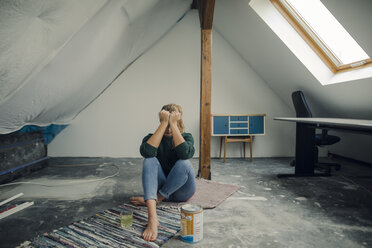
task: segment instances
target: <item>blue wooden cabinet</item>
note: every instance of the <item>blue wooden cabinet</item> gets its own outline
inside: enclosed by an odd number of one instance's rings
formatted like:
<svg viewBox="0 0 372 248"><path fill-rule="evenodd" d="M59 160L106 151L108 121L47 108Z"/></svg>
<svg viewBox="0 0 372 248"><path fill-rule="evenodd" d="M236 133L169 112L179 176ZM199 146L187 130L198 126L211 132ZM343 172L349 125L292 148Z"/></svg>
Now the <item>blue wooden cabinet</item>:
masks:
<svg viewBox="0 0 372 248"><path fill-rule="evenodd" d="M255 135L265 135L265 114L258 114L256 115L212 115L212 136L234 136Z"/></svg>
<svg viewBox="0 0 372 248"><path fill-rule="evenodd" d="M236 142L243 142L244 159L245 157L245 144L248 143L250 144L250 159L252 162L252 140L254 135L265 135L265 114L258 114L256 115L212 115L212 136L220 136L220 149L219 158L221 158L222 144L224 139L224 163L226 160L226 147L227 143ZM233 137L238 136L240 137Z"/></svg>

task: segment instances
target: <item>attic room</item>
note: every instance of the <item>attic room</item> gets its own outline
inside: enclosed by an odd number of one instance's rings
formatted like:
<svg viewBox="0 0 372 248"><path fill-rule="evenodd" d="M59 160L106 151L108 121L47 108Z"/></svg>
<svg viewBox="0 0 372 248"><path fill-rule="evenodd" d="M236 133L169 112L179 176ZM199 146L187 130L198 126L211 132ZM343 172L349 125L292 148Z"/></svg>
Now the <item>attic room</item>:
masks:
<svg viewBox="0 0 372 248"><path fill-rule="evenodd" d="M372 247L372 136L372 35L371 24L372 1L368 0L36 0L0 0L0 247L292 247ZM193 223L184 217L189 214L193 215ZM346 36L335 36L338 31Z"/></svg>

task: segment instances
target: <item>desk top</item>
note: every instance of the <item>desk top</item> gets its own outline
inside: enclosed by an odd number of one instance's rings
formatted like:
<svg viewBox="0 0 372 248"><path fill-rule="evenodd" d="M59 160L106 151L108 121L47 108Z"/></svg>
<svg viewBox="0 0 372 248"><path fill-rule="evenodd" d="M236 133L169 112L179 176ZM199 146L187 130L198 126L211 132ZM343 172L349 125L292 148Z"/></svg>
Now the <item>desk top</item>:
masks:
<svg viewBox="0 0 372 248"><path fill-rule="evenodd" d="M320 128L325 127L323 128L331 127L329 128L348 129L352 129L364 131L368 131L372 132L372 120L354 119L332 118L295 118L275 117L274 120L288 121L293 122L306 123L315 125L315 126Z"/></svg>

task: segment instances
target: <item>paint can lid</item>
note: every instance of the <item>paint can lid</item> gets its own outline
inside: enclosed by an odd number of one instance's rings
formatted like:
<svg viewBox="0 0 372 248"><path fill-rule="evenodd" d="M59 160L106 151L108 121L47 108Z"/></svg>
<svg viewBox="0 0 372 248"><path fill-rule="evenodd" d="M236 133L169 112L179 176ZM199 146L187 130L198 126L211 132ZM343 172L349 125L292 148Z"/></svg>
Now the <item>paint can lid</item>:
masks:
<svg viewBox="0 0 372 248"><path fill-rule="evenodd" d="M197 213L203 211L203 209L201 205L193 204L186 204L181 207L182 211L190 213Z"/></svg>

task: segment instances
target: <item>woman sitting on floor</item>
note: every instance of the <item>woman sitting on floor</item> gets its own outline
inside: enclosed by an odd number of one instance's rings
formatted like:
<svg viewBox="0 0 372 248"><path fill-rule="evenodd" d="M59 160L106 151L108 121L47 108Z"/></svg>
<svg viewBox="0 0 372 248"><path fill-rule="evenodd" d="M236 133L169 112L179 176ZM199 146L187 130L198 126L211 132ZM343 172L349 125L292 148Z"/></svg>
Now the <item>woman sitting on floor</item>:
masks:
<svg viewBox="0 0 372 248"><path fill-rule="evenodd" d="M174 104L164 105L159 113L160 124L154 134L149 134L144 138L140 147L140 153L145 158L143 162L142 180L144 197L131 197L130 202L135 205L146 205L148 209L148 225L142 235L146 241L153 241L157 239L159 223L156 212L156 205L163 200L177 202L187 201L195 192L195 177L192 165L189 160L194 154L194 141L192 135L184 132L184 126L182 120L182 110L181 106Z"/></svg>

